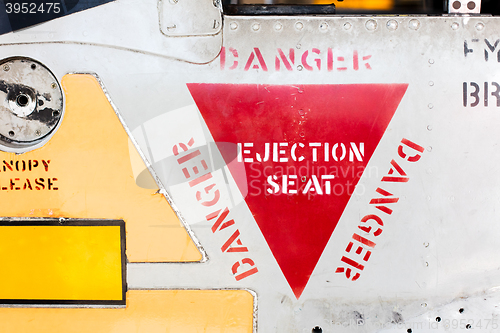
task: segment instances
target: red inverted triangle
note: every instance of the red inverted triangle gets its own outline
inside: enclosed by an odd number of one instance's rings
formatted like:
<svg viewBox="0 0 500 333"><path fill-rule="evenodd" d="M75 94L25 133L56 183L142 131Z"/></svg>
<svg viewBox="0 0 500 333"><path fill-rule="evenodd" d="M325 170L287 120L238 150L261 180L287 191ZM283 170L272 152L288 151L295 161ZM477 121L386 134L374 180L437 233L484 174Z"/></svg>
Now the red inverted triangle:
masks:
<svg viewBox="0 0 500 333"><path fill-rule="evenodd" d="M339 220L361 175L377 146L407 89L408 84L297 85L214 84L188 84L189 89L215 141L220 142L240 143L243 150L241 158L246 168L230 168L233 177L244 194L246 202L296 297L299 298ZM220 149L227 165L234 160L235 152ZM295 189L298 193L283 193L283 175L289 177L287 189ZM350 146L352 142L361 151L361 142L365 148L361 160ZM320 178L324 175L336 175L330 182L330 194L326 194L327 180ZM317 179L323 193L314 190L313 174ZM269 175L279 188L279 192L270 194L275 188L269 181ZM274 161L273 150L275 142L278 150L282 150ZM269 146L269 158L265 162L267 142ZM253 163L244 162L244 158L253 158ZM296 148L292 159L291 149L295 143ZM252 143L254 147L244 147L243 143ZM335 159L331 152L336 143ZM256 153L260 154L261 162L257 161ZM310 181L312 186L303 194ZM324 156L328 142L328 157ZM288 158L286 162L279 158Z"/></svg>

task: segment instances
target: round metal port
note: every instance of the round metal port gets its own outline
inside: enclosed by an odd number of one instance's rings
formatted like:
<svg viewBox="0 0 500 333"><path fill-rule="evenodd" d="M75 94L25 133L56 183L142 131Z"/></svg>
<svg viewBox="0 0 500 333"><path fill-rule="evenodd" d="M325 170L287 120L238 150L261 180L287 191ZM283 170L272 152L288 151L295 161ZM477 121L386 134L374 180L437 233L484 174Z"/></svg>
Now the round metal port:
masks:
<svg viewBox="0 0 500 333"><path fill-rule="evenodd" d="M51 71L38 61L23 57L15 57L0 60L0 68L8 68L8 71L0 71L0 150L11 152L22 153L39 147L49 140L57 128L63 115L63 93L57 79Z"/></svg>

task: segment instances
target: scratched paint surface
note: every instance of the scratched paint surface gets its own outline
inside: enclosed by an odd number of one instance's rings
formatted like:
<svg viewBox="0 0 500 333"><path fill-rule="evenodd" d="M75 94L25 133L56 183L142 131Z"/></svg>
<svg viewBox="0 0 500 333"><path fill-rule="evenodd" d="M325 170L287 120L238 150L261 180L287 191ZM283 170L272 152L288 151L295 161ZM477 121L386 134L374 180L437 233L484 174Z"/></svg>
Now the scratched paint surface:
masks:
<svg viewBox="0 0 500 333"><path fill-rule="evenodd" d="M0 279L0 299L9 300L47 300L48 302L56 300L84 301L93 300L110 300L119 301L123 299L122 255L120 231L120 225L106 226L89 223L85 226L65 225L36 225L37 221L31 220L34 225L14 225L10 224L0 226L0 257L2 261L2 272Z"/></svg>

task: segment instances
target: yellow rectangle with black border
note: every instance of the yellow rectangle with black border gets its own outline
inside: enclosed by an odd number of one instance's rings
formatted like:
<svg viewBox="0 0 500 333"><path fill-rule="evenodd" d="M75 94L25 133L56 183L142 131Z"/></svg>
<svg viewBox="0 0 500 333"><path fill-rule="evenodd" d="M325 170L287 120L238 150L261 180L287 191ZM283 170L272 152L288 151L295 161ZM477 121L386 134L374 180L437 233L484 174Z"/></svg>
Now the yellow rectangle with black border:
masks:
<svg viewBox="0 0 500 333"><path fill-rule="evenodd" d="M0 304L32 304L103 305L125 305L126 297L125 222L120 220L73 220L34 219L30 220L0 221L0 259L2 271L0 275Z"/></svg>

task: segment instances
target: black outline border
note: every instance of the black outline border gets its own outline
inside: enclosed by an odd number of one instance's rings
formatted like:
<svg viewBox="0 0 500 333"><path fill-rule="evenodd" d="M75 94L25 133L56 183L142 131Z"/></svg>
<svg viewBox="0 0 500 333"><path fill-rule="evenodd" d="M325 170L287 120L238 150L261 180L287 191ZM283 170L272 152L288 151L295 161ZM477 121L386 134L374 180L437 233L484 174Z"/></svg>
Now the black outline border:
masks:
<svg viewBox="0 0 500 333"><path fill-rule="evenodd" d="M31 304L35 305L39 304L50 305L100 305L117 306L126 305L126 293L127 289L126 274L126 236L125 223L123 220L77 219L63 219L41 218L23 219L13 218L12 220L6 219L0 220L0 226L87 226L120 226L120 232L122 276L122 300L67 300L37 299L33 300L27 299L0 299L0 304Z"/></svg>

